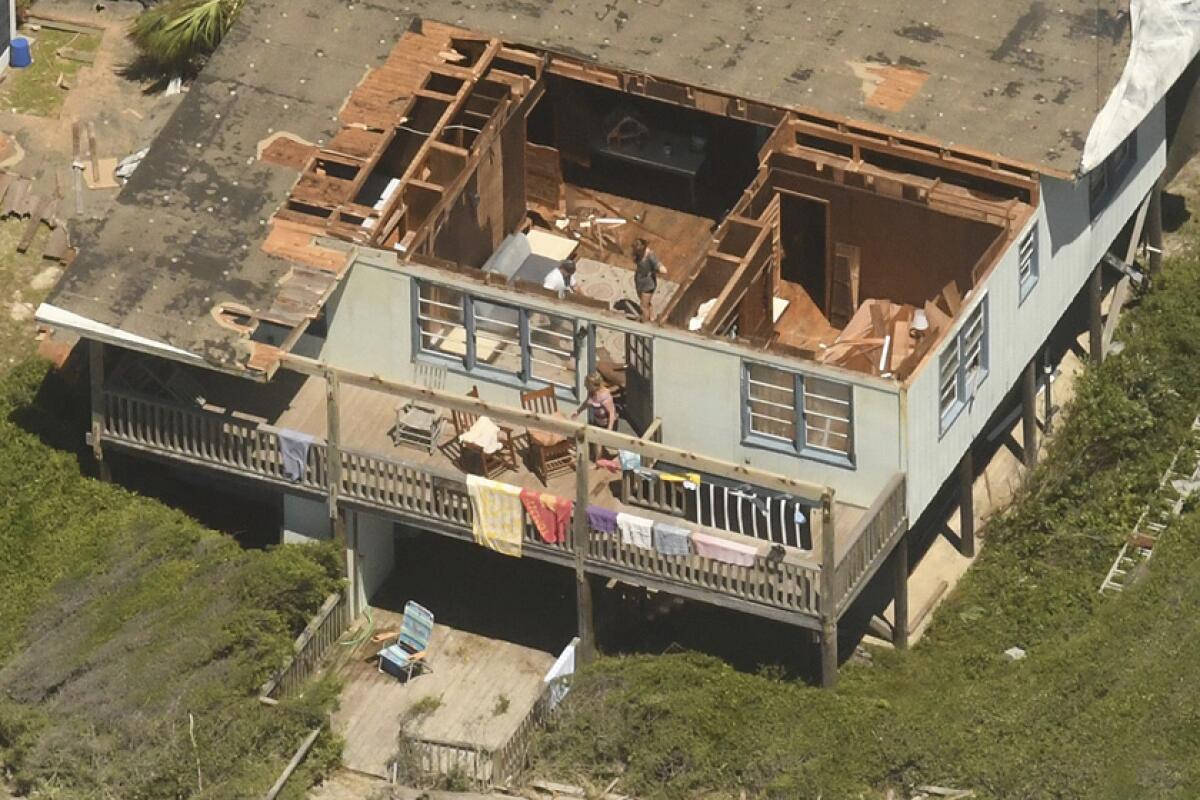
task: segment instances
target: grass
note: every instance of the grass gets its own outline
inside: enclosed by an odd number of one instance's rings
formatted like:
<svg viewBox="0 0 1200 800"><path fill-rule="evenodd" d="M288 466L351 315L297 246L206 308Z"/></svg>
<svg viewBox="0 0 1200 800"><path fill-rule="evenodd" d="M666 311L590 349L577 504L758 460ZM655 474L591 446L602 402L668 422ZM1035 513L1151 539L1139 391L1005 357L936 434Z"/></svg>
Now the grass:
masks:
<svg viewBox="0 0 1200 800"><path fill-rule="evenodd" d="M49 236L49 228L40 224L30 249L24 254L17 253L16 248L28 221L13 219L0 220L0 285L4 290L0 297L0 373L33 354L35 344L33 338L34 322L27 320L19 321L12 318L12 303L28 303L35 307L46 295L48 288L33 289L30 282L41 271L58 266L55 262L44 260L40 255Z"/></svg>
<svg viewBox="0 0 1200 800"><path fill-rule="evenodd" d="M257 689L290 649L291 640L338 582L337 551L329 546L249 551L158 503L82 476L75 455L46 443L78 429L63 423L75 398L52 377L43 383L44 366L26 361L0 380L0 687L0 769L22 794L75 800L262 797L307 731L326 720L336 689L325 684L271 709L257 702ZM313 777L338 763L339 743L325 735L284 795L297 800Z"/></svg>
<svg viewBox="0 0 1200 800"><path fill-rule="evenodd" d="M84 63L61 57L56 53L65 47L84 53L97 53L100 43L100 34L81 34L44 28L38 32L23 34L33 39L32 50L32 63L29 67L9 70L6 79L0 86L0 107L10 109L14 112L47 117L57 116L67 93L56 85L60 74L70 85Z"/></svg>
<svg viewBox="0 0 1200 800"><path fill-rule="evenodd" d="M908 792L925 783L973 789L977 798L1192 798L1200 796L1200 621L1200 515L1190 511L1174 525L1154 556L1148 579L1116 599L1099 597L1096 588L1200 406L1200 261L1173 261L1157 289L1123 321L1127 350L1080 377L1074 402L1042 462L1011 509L990 523L983 555L939 612L926 638L910 654L878 653L871 664L846 664L838 691L830 693L795 682L736 672L717 660L696 654L604 658L580 673L562 718L532 749L539 754L538 771L559 779L569 776L600 786L619 776L623 791L645 798L805 798L881 797L890 788ZM1015 644L1029 651L1026 660L1011 663L1002 653Z"/></svg>

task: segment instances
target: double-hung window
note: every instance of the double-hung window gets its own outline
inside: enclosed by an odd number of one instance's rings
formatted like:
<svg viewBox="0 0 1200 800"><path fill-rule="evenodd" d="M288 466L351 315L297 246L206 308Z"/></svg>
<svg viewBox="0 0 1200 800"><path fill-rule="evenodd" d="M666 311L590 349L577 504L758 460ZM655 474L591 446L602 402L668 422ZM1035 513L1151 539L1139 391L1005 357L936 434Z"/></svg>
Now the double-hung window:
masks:
<svg viewBox="0 0 1200 800"><path fill-rule="evenodd" d="M1038 227L1037 222L1019 243L1018 256L1019 302L1023 302L1038 281L1039 274Z"/></svg>
<svg viewBox="0 0 1200 800"><path fill-rule="evenodd" d="M746 362L743 375L744 393L743 438L748 443L842 463L853 463L853 441L852 387L848 384L791 372L767 365Z"/></svg>
<svg viewBox="0 0 1200 800"><path fill-rule="evenodd" d="M454 288L418 282L414 339L419 353L453 360L460 363L467 371L509 379L520 384L539 384L556 386L569 396L576 395L577 367L576 324L573 319L476 297Z"/></svg>
<svg viewBox="0 0 1200 800"><path fill-rule="evenodd" d="M984 297L968 315L959 330L948 339L939 358L939 406L942 433L951 426L962 410L974 397L976 391L988 374L987 298Z"/></svg>

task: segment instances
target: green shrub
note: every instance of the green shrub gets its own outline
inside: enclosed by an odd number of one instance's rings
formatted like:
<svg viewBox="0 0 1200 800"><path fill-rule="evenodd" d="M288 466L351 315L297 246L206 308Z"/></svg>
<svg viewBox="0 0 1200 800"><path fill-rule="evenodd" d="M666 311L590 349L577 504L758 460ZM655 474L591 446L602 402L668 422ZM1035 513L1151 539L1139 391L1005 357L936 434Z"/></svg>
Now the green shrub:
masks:
<svg viewBox="0 0 1200 800"><path fill-rule="evenodd" d="M308 731L326 721L337 689L326 682L272 709L257 702L258 688L291 650L291 642L339 580L338 553L334 545L247 551L230 538L204 529L181 514L118 487L82 477L75 456L49 446L31 430L51 430L62 411L53 392L41 390L44 368L31 362L0 378L0 688L0 772L8 772L20 791L80 799L240 798L261 796ZM330 734L323 735L288 791L296 799L311 780L338 762L341 744Z"/></svg>

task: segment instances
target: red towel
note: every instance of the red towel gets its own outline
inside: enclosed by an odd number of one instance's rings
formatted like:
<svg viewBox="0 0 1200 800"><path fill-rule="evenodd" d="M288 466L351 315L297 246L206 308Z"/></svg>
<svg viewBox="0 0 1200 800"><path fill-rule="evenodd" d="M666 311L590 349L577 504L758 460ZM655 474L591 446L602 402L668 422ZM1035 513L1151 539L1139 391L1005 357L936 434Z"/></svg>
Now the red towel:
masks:
<svg viewBox="0 0 1200 800"><path fill-rule="evenodd" d="M538 532L546 543L552 544L565 543L569 529L574 505L572 501L547 494L542 494L529 489L523 489L520 494L520 498Z"/></svg>

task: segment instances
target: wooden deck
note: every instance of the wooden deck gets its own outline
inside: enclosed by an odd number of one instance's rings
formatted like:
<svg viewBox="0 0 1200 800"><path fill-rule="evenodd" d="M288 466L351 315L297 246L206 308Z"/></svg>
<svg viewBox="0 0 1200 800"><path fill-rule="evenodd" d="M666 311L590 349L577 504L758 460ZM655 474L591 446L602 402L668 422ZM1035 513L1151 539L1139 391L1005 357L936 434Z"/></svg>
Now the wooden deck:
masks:
<svg viewBox="0 0 1200 800"><path fill-rule="evenodd" d="M338 673L344 683L338 708L332 718L334 730L346 740L342 763L351 770L386 777L388 761L397 753L400 732L410 737L470 745L485 750L497 750L511 739L542 690L544 676L554 662L555 655L436 623L429 651L432 669L404 682L378 670L375 655L380 646L367 641L359 645ZM402 615L394 610L372 607L375 630L398 630Z"/></svg>
<svg viewBox="0 0 1200 800"><path fill-rule="evenodd" d="M341 385L341 444L335 448L324 441L326 414L324 379L316 378L264 386L253 413L234 409L214 386L203 408L161 401L118 390L103 391L99 425L103 441L150 455L254 478L289 492L325 499L336 486L338 504L392 517L421 530L471 541L473 513L449 429L432 455L422 449L394 446L387 434L394 418L395 399L380 390ZM699 527L713 535L731 536L758 549L752 563L727 562L695 555L671 556L636 546L617 535L589 529L581 543L572 530L564 542L546 543L527 522L522 540L525 557L572 567L581 554L586 573L815 629L822 615L822 540L815 536L813 551L784 546L781 556L768 557L769 541ZM836 567L832 587L832 607L840 610L876 571L905 527L903 475L897 475L885 488L871 511L839 503L834 507ZM283 468L281 426L315 436L299 479L290 479ZM619 476L593 467L589 480L588 503L622 509ZM527 468L501 476L507 484L546 490ZM562 497L576 496L573 473L554 479L547 491ZM679 512L657 507L650 511L630 505L629 513L678 522Z"/></svg>

